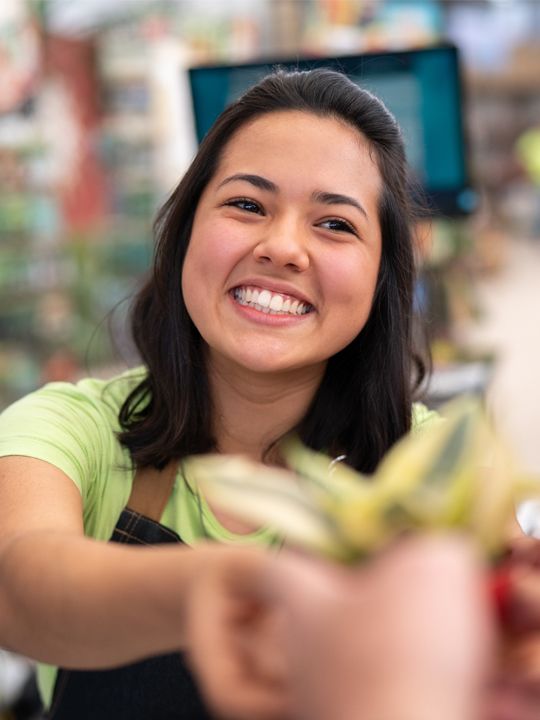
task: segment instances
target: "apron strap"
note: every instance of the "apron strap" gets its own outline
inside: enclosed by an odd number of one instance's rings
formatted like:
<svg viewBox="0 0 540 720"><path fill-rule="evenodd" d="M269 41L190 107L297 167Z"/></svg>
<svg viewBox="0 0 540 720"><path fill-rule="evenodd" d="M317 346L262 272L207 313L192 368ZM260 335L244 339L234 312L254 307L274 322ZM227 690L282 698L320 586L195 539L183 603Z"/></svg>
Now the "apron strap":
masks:
<svg viewBox="0 0 540 720"><path fill-rule="evenodd" d="M152 467L137 468L134 478L131 493L127 504L128 508L159 523L164 510L170 497L178 469L178 461L171 461L162 471Z"/></svg>

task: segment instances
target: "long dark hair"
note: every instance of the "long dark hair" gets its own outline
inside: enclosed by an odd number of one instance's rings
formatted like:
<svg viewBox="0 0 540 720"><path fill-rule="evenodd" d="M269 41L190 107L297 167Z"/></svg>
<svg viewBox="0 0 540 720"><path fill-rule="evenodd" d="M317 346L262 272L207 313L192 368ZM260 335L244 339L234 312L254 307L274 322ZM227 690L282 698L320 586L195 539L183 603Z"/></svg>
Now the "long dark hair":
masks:
<svg viewBox="0 0 540 720"><path fill-rule="evenodd" d="M216 449L212 431L212 405L201 337L187 313L181 290L182 268L190 237L194 214L203 190L214 175L228 141L244 124L258 116L277 111L297 110L344 121L367 138L382 178L383 187L379 201L379 218L382 236L382 255L374 301L368 321L357 337L344 349L330 358L319 389L296 431L308 446L337 454L347 454L347 463L361 471L370 473L390 446L410 429L412 396L412 314L414 271L413 244L411 230L412 214L406 160L401 134L395 119L378 99L339 73L321 69L306 72L286 72L279 70L263 79L223 112L204 139L188 171L160 211L155 222L156 248L153 272L137 296L132 311L132 335L149 375L129 394L120 411L120 439L137 465L162 467L171 459ZM419 384L423 374L422 368L416 377Z"/></svg>

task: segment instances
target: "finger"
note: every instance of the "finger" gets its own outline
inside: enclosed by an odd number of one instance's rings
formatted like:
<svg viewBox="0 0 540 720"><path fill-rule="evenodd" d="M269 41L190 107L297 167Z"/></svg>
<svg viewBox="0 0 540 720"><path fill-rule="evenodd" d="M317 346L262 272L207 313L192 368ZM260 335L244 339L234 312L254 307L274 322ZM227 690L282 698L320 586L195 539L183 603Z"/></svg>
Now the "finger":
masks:
<svg viewBox="0 0 540 720"><path fill-rule="evenodd" d="M276 688L284 687L287 683L287 679L289 675L289 665L285 656L284 650L287 627L283 612L273 608L265 608L255 616L244 627L240 627L236 636L239 652L242 652L246 663L251 666L253 674L269 684L274 684Z"/></svg>
<svg viewBox="0 0 540 720"><path fill-rule="evenodd" d="M219 716L236 720L272 720L286 717L287 703L284 691L276 684L257 674L252 658L246 650L253 636L252 624L258 612L262 612L253 583L253 577L257 574L260 561L257 554L236 553L233 563L228 563L224 556L222 567L215 567L205 577L201 577L194 585L189 605L189 661L197 675L201 689L208 703Z"/></svg>

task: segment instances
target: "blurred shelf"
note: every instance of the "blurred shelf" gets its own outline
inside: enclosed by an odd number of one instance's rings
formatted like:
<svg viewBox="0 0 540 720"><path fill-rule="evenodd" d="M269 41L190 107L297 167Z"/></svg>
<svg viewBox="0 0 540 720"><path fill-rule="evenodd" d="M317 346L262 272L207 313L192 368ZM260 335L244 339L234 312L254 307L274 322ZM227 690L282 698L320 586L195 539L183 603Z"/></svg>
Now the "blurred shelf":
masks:
<svg viewBox="0 0 540 720"><path fill-rule="evenodd" d="M493 373L493 362L479 361L455 363L442 367L435 367L426 392L426 401L429 406L435 408L449 401L456 396L466 394L480 396L484 396Z"/></svg>

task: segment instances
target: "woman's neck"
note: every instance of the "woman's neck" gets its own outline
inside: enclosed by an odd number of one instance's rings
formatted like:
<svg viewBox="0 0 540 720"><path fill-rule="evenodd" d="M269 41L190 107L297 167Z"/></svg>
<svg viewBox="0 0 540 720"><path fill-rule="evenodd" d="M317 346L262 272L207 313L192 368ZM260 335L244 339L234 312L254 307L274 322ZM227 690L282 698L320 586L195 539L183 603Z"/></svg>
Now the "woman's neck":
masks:
<svg viewBox="0 0 540 720"><path fill-rule="evenodd" d="M247 371L224 359L211 358L209 362L209 376L214 412L214 433L219 451L225 453L243 454L260 461L270 444L296 426L304 416L320 384L325 366L320 365L280 374L264 374Z"/></svg>

